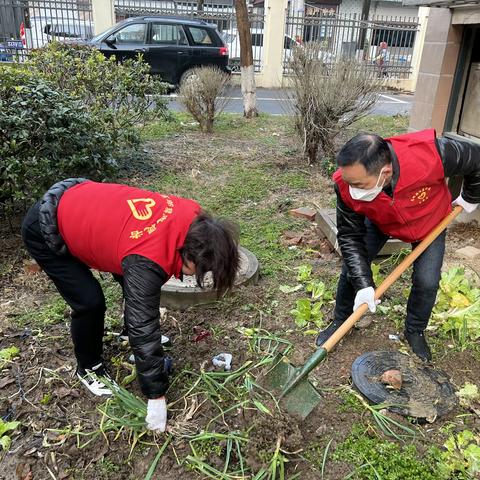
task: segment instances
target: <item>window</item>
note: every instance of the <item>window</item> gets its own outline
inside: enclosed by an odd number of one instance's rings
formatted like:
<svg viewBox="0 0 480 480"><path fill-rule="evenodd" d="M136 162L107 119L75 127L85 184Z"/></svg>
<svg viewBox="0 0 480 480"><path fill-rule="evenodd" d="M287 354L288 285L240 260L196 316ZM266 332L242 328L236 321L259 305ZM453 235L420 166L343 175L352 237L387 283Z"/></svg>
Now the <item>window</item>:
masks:
<svg viewBox="0 0 480 480"><path fill-rule="evenodd" d="M213 43L211 38L207 30L202 28L196 27L188 27L193 39L194 43L197 45L212 45Z"/></svg>
<svg viewBox="0 0 480 480"><path fill-rule="evenodd" d="M108 37L107 40L112 41L116 44L145 44L146 24L134 24L127 26L113 34Z"/></svg>
<svg viewBox="0 0 480 480"><path fill-rule="evenodd" d="M188 41L182 28L176 25L166 24L152 24L152 35L151 44L160 45L188 45Z"/></svg>
<svg viewBox="0 0 480 480"><path fill-rule="evenodd" d="M371 44L374 45L379 46L381 42L386 42L389 47L398 47L413 48L416 32L415 30L402 30L393 28L389 29L387 25L385 25L386 29L374 29L372 35L372 40Z"/></svg>
<svg viewBox="0 0 480 480"><path fill-rule="evenodd" d="M251 38L252 36L252 46L263 46L263 34L256 33L252 33Z"/></svg>

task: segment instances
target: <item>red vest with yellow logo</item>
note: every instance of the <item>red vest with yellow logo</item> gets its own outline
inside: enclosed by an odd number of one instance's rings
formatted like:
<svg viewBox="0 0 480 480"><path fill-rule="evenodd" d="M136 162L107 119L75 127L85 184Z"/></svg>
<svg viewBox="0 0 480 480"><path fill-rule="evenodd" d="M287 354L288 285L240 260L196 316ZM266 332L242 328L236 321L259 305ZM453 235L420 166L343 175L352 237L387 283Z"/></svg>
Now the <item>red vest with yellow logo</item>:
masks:
<svg viewBox="0 0 480 480"><path fill-rule="evenodd" d="M182 260L178 250L182 247L190 225L202 208L192 200L156 193L124 185L92 182L88 181L68 189L61 198L57 211L59 230L71 254L90 267L101 271L122 274L121 262L127 255L136 254L146 257L161 266L168 276L181 276Z"/></svg>
<svg viewBox="0 0 480 480"><path fill-rule="evenodd" d="M451 210L451 195L446 184L442 162L435 143L435 133L434 129L430 129L386 139L392 146L397 156L400 170L398 180L391 197L382 191L372 202L354 200L350 194L348 185L342 178L340 169L334 173L333 179L339 187L341 198L348 207L371 220L383 233L409 243L421 241Z"/></svg>

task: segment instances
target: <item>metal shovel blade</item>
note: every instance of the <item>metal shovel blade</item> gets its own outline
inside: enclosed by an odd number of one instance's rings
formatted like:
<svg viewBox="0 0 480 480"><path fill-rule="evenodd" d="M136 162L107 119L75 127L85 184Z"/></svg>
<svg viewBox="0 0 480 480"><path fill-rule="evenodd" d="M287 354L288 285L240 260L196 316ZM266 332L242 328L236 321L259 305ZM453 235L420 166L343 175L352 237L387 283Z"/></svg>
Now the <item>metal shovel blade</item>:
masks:
<svg viewBox="0 0 480 480"><path fill-rule="evenodd" d="M289 363L288 359L282 355L277 355L273 360L272 364L274 365L266 374L262 382L263 387L271 391L274 396L281 402L281 406L292 415L304 420L318 404L321 399L321 395L309 381L306 373L300 379L299 377L305 367L295 367Z"/></svg>

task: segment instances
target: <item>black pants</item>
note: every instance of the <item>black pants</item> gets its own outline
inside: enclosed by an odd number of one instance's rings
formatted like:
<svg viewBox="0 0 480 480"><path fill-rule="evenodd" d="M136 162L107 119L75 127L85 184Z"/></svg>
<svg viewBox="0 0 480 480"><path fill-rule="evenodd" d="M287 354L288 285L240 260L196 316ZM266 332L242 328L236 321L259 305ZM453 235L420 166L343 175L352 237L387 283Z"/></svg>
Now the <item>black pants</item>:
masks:
<svg viewBox="0 0 480 480"><path fill-rule="evenodd" d="M72 309L71 332L76 359L81 368L90 368L102 361L104 322L106 308L104 295L101 287L88 267L70 254L62 256L55 254L47 245L41 233L38 220L39 202L28 211L22 225L22 237L28 251L54 283L61 295Z"/></svg>
<svg viewBox="0 0 480 480"><path fill-rule="evenodd" d="M407 313L405 321L405 328L411 332L420 332L426 329L435 302L440 279L445 247L446 232L444 230L415 261L413 265L412 285L407 305ZM338 322L343 322L352 313L356 292L348 277L346 267L344 263L337 287L336 302L334 313L334 319ZM366 220L366 232L365 241L369 264L373 261L385 244L389 237L384 234L370 221ZM413 243L412 248L416 247L419 243Z"/></svg>

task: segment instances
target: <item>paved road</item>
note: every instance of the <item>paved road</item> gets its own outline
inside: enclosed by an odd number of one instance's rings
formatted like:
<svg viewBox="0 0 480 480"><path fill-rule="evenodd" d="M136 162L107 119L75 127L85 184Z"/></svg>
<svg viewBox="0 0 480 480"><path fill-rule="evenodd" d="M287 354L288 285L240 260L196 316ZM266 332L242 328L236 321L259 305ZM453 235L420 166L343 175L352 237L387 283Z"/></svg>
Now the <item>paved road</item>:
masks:
<svg viewBox="0 0 480 480"><path fill-rule="evenodd" d="M274 115L280 115L291 114L291 103L288 98L288 91L277 89L257 89L257 96L258 108L262 112ZM389 92L381 93L378 103L372 109L372 113L386 115L409 114L411 109L413 99L413 95L409 94L401 94ZM231 89L228 94L229 103L225 109L226 112L237 113L243 113L243 106L240 88L236 87ZM167 97L170 103L170 108L175 111L179 111L183 110L182 106L177 102L176 94L172 94Z"/></svg>

